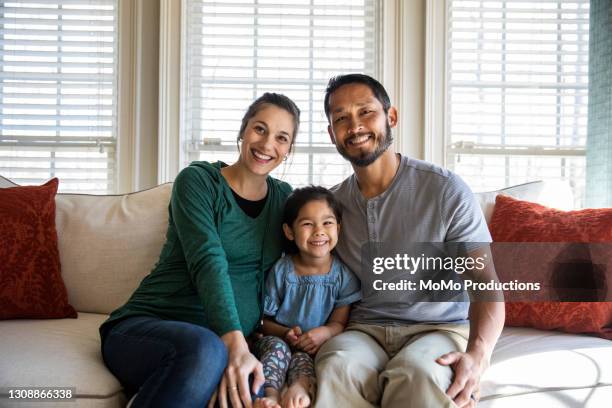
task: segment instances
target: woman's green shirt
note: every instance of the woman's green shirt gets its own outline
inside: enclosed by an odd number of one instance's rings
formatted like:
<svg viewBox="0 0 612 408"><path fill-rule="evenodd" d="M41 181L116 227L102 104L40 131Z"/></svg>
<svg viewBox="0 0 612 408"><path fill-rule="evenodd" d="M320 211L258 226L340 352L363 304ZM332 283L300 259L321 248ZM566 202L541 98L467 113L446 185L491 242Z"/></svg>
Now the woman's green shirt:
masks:
<svg viewBox="0 0 612 408"><path fill-rule="evenodd" d="M237 204L230 188L220 171L224 163L194 162L178 174L174 184L169 207L169 225L164 246L158 262L152 271L142 282L125 305L114 311L101 328L101 333L109 323L131 316L142 315L156 316L163 319L184 321L209 328L220 336L230 331L240 330L247 336L258 326L261 318L264 274L281 255L281 218L284 205L291 188L288 184L271 177L267 178L268 193L265 207L257 218L248 217Z"/></svg>

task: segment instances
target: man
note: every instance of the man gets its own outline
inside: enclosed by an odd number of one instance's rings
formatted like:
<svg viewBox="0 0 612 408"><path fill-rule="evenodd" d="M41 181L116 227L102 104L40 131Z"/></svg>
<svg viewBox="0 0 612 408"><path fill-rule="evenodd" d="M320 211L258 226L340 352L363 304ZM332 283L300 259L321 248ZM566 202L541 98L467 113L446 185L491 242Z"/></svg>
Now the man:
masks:
<svg viewBox="0 0 612 408"><path fill-rule="evenodd" d="M347 330L324 344L316 358L318 385L317 408L341 407L474 407L478 398L479 378L487 366L494 346L503 326L504 306L501 302L413 302L397 299L398 294L372 289L373 273L362 268L362 244L400 242L461 242L468 246L491 241L482 213L469 188L456 174L435 165L396 154L393 147L391 129L397 126L398 115L382 85L367 75L352 74L333 78L329 82L325 97L325 110L329 123L328 132L339 153L352 164L355 173L332 190L344 207L343 226L337 249L339 256L361 279L364 299L353 308Z"/></svg>

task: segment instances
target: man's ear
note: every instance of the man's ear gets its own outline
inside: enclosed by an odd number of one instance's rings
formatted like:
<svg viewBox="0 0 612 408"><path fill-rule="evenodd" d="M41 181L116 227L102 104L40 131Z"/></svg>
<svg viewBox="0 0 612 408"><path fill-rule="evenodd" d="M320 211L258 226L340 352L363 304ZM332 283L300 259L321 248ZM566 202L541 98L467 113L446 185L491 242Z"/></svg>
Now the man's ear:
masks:
<svg viewBox="0 0 612 408"><path fill-rule="evenodd" d="M284 233L287 239L293 241L294 239L294 235L292 230L291 227L289 227L287 223L284 223L282 226Z"/></svg>
<svg viewBox="0 0 612 408"><path fill-rule="evenodd" d="M398 115L397 110L395 107L391 106L388 111L387 114L388 121L391 128L395 128L397 125Z"/></svg>
<svg viewBox="0 0 612 408"><path fill-rule="evenodd" d="M330 137L331 142L335 145L336 144L335 139L331 125L328 125L327 129Z"/></svg>

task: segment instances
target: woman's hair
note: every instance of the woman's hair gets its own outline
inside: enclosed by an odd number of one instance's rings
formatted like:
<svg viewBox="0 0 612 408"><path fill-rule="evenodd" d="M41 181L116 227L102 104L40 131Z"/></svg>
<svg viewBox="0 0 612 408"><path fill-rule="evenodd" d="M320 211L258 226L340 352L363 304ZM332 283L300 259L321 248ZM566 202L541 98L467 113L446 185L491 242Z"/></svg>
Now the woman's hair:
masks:
<svg viewBox="0 0 612 408"><path fill-rule="evenodd" d="M323 187L310 185L306 187L295 189L289 196L285 204L282 220L283 224L287 224L291 228L293 228L293 224L298 217L300 210L308 203L312 201L325 201L331 209L338 223L341 223L342 217L342 206L334 197L331 191ZM299 252L295 242L284 237L284 241L283 248L285 252L294 254Z"/></svg>
<svg viewBox="0 0 612 408"><path fill-rule="evenodd" d="M255 116L260 111L269 105L273 105L286 111L292 115L294 123L294 127L289 152L294 145L300 122L300 111L296 104L288 97L282 94L266 92L254 101L249 107L243 117L237 140L238 143L242 138L247 126L249 120Z"/></svg>

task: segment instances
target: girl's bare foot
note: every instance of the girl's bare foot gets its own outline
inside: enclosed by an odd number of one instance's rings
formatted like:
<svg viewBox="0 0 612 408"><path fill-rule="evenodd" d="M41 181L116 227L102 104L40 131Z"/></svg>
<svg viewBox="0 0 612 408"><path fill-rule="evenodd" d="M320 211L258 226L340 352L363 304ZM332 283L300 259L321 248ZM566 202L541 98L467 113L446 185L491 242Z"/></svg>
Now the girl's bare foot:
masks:
<svg viewBox="0 0 612 408"><path fill-rule="evenodd" d="M266 387L264 391L265 397L256 399L254 404L254 408L281 408L278 402L279 398L279 392L272 387Z"/></svg>
<svg viewBox="0 0 612 408"><path fill-rule="evenodd" d="M304 408L309 407L311 403L310 398L308 391L308 385L303 381L297 381L290 386L289 386L287 390L283 395L281 402L282 408Z"/></svg>
<svg viewBox="0 0 612 408"><path fill-rule="evenodd" d="M254 408L281 408L281 407L276 399L268 397L263 397L265 398L257 398L254 404Z"/></svg>

